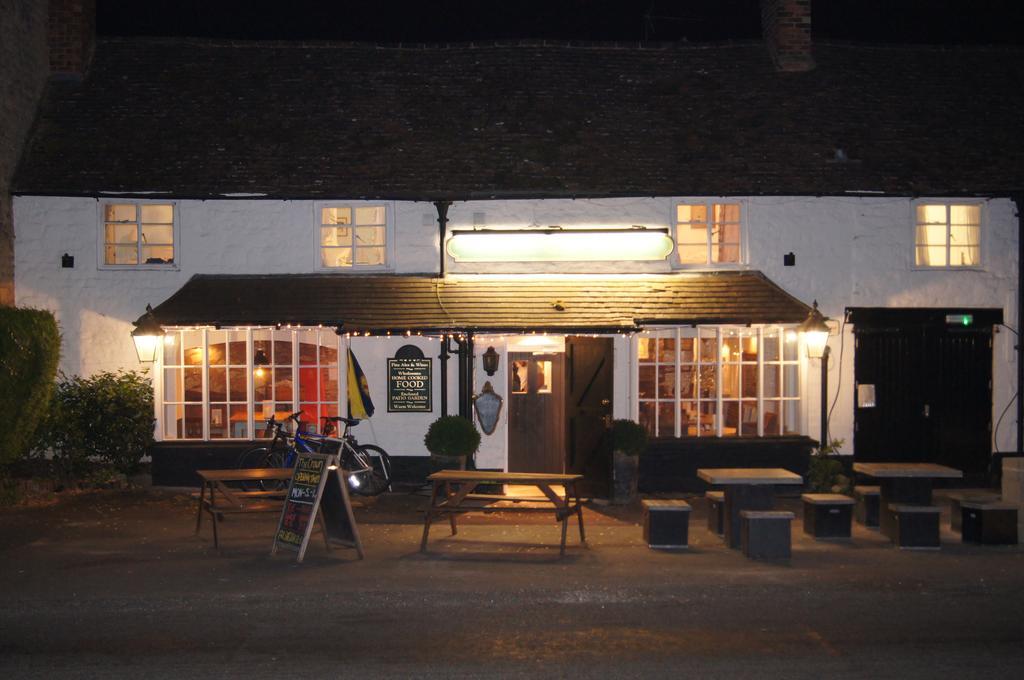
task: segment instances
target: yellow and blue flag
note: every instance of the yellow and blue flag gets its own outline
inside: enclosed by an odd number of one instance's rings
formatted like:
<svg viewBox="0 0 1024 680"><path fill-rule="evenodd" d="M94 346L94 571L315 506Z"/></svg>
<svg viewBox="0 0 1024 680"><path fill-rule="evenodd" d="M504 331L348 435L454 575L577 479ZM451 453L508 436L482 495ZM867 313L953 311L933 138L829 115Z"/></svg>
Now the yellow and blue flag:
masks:
<svg viewBox="0 0 1024 680"><path fill-rule="evenodd" d="M348 355L348 394L349 418L366 419L373 415L375 408L371 399L367 380L354 354L350 349Z"/></svg>

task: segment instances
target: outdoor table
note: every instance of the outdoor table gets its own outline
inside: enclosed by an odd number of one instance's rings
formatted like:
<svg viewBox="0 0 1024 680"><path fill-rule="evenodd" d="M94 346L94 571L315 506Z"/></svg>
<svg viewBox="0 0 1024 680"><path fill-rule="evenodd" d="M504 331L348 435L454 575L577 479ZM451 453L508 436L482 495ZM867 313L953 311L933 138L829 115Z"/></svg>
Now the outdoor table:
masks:
<svg viewBox="0 0 1024 680"><path fill-rule="evenodd" d="M879 510L879 523L881 532L892 539L895 535L895 514L888 508L891 504L914 505L932 505L932 481L939 478L958 479L963 478L963 473L957 469L933 463L877 463L863 462L852 465L854 471L879 480L880 493Z"/></svg>
<svg viewBox="0 0 1024 680"><path fill-rule="evenodd" d="M727 546L739 549L741 541L741 520L740 513L745 510L772 510L774 506L774 485L803 485L802 476L781 468L701 468L696 471L699 478L711 485L724 487L724 535Z"/></svg>
<svg viewBox="0 0 1024 680"><path fill-rule="evenodd" d="M294 471L290 468L245 468L241 469L209 470L196 470L202 482L198 503L196 526L196 534L200 529L203 511L209 512L212 521L215 547L219 547L218 519L225 514L263 512L280 512L287 492L287 483L291 478ZM259 482L272 481L283 482L280 489L273 490L251 491L229 487L227 483L238 482Z"/></svg>
<svg viewBox="0 0 1024 680"><path fill-rule="evenodd" d="M452 535L457 534L456 514L469 512L552 512L552 505L556 520L562 524L561 534L560 555L564 557L568 519L573 514L577 515L581 543L586 545L581 502L576 485L584 476L577 474L522 473L517 472L445 470L429 475L427 479L432 483L431 501L425 516L425 521L420 550L425 552L430 526L435 516L448 515ZM538 487L544 497L522 497L491 494L473 493L480 484L521 485ZM498 507L468 503L482 501L489 504L501 501L512 501L512 505ZM564 486L564 496L552 488L556 485Z"/></svg>

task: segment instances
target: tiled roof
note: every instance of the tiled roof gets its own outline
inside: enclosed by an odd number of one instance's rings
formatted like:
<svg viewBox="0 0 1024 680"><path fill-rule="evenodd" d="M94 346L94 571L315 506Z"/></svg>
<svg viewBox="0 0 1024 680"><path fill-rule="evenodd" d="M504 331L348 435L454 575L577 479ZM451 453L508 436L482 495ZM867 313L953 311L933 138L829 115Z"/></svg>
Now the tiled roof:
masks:
<svg viewBox="0 0 1024 680"><path fill-rule="evenodd" d="M640 46L533 43L412 47L347 44L230 43L185 39L101 39L85 82L52 82L31 146L13 183L16 193L100 195L104 192L163 192L183 198L249 194L286 198L469 198L537 196L835 194L857 191L918 195L1015 192L1024 189L1024 49L815 45L816 69L803 73L776 73L762 44Z"/></svg>
<svg viewBox="0 0 1024 680"><path fill-rule="evenodd" d="M159 323L169 326L206 325L254 325L293 324L338 326L353 332L391 332L439 330L479 330L508 331L531 330L624 330L661 323L798 323L805 319L810 309L758 272L735 271L665 275L578 277L480 276L443 279L427 276L362 275L196 275L153 311Z"/></svg>

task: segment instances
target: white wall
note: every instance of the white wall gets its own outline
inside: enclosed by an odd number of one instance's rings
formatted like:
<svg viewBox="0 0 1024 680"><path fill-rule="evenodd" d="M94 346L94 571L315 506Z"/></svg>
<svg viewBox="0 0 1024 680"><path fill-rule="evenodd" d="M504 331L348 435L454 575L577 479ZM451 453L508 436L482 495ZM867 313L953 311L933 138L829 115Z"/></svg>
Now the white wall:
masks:
<svg viewBox="0 0 1024 680"><path fill-rule="evenodd" d="M161 303L196 273L306 273L316 271L315 201L237 200L179 201L178 269L166 271L99 270L99 202L93 198L15 197L17 303L55 310L64 335L63 372L88 374L101 370L138 367L129 334L132 322L148 304ZM922 271L912 268L912 202L906 198L866 197L751 197L743 200L747 266L762 272L802 301L818 300L824 314L840 321L846 306L963 306L1002 307L1007 325L1016 328L1017 228L1014 205L1007 198L987 201L983 210L983 267L976 271ZM454 204L449 211L450 229L477 226L671 226L677 198L631 198L590 200L469 201ZM390 202L395 249L391 270L396 273L437 272L440 248L434 205L426 202ZM830 388L840 396L831 423L831 435L852 442L853 329L845 327L843 335L831 338ZM633 272L672 271L672 263L586 263L470 265L446 259L447 272ZM1014 392L1016 376L1012 334L1003 331L995 336L994 422ZM394 427L375 419L378 438L396 451L417 451L425 424L404 413ZM616 339L615 417L626 417L634 411L628 340ZM817 437L818 385L816 366L809 366L804 393L809 435ZM1012 409L999 430L997 449L1014 447L1015 426ZM481 460L497 460L497 433L486 440ZM75 269L60 268L63 252L75 256ZM358 351L365 370L375 348ZM783 267L783 254L795 252L796 266ZM452 381L452 411L457 401Z"/></svg>

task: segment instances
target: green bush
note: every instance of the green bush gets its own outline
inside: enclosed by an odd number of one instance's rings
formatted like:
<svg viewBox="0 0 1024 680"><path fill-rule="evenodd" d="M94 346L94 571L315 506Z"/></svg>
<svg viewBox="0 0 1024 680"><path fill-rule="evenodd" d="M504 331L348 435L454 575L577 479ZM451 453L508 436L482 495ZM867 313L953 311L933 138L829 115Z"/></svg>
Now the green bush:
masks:
<svg viewBox="0 0 1024 680"><path fill-rule="evenodd" d="M137 471L141 459L151 444L154 424L152 386L145 374L132 371L100 372L88 378L61 376L41 443L52 450L54 461L62 477L69 480L78 478L88 469L90 460L104 461L119 472L130 475Z"/></svg>
<svg viewBox="0 0 1024 680"><path fill-rule="evenodd" d="M481 436L473 423L469 420L460 416L443 416L431 423L425 436L424 441L426 447L433 456L454 456L458 457L471 456L478 450L481 440Z"/></svg>
<svg viewBox="0 0 1024 680"><path fill-rule="evenodd" d="M843 440L834 438L831 442L817 449L811 457L808 470L808 481L811 491L822 493L849 493L852 489L852 478L846 474L846 470L842 462L834 456L843 444Z"/></svg>
<svg viewBox="0 0 1024 680"><path fill-rule="evenodd" d="M634 456L639 455L646 449L648 442L648 435L644 427L634 421L626 419L613 420L611 431L612 449Z"/></svg>
<svg viewBox="0 0 1024 680"><path fill-rule="evenodd" d="M24 308L0 307L0 413L4 413L8 421L0 430L0 468L26 456L35 442L37 429L46 416L52 396L60 353L61 338L55 318L50 311Z"/></svg>

